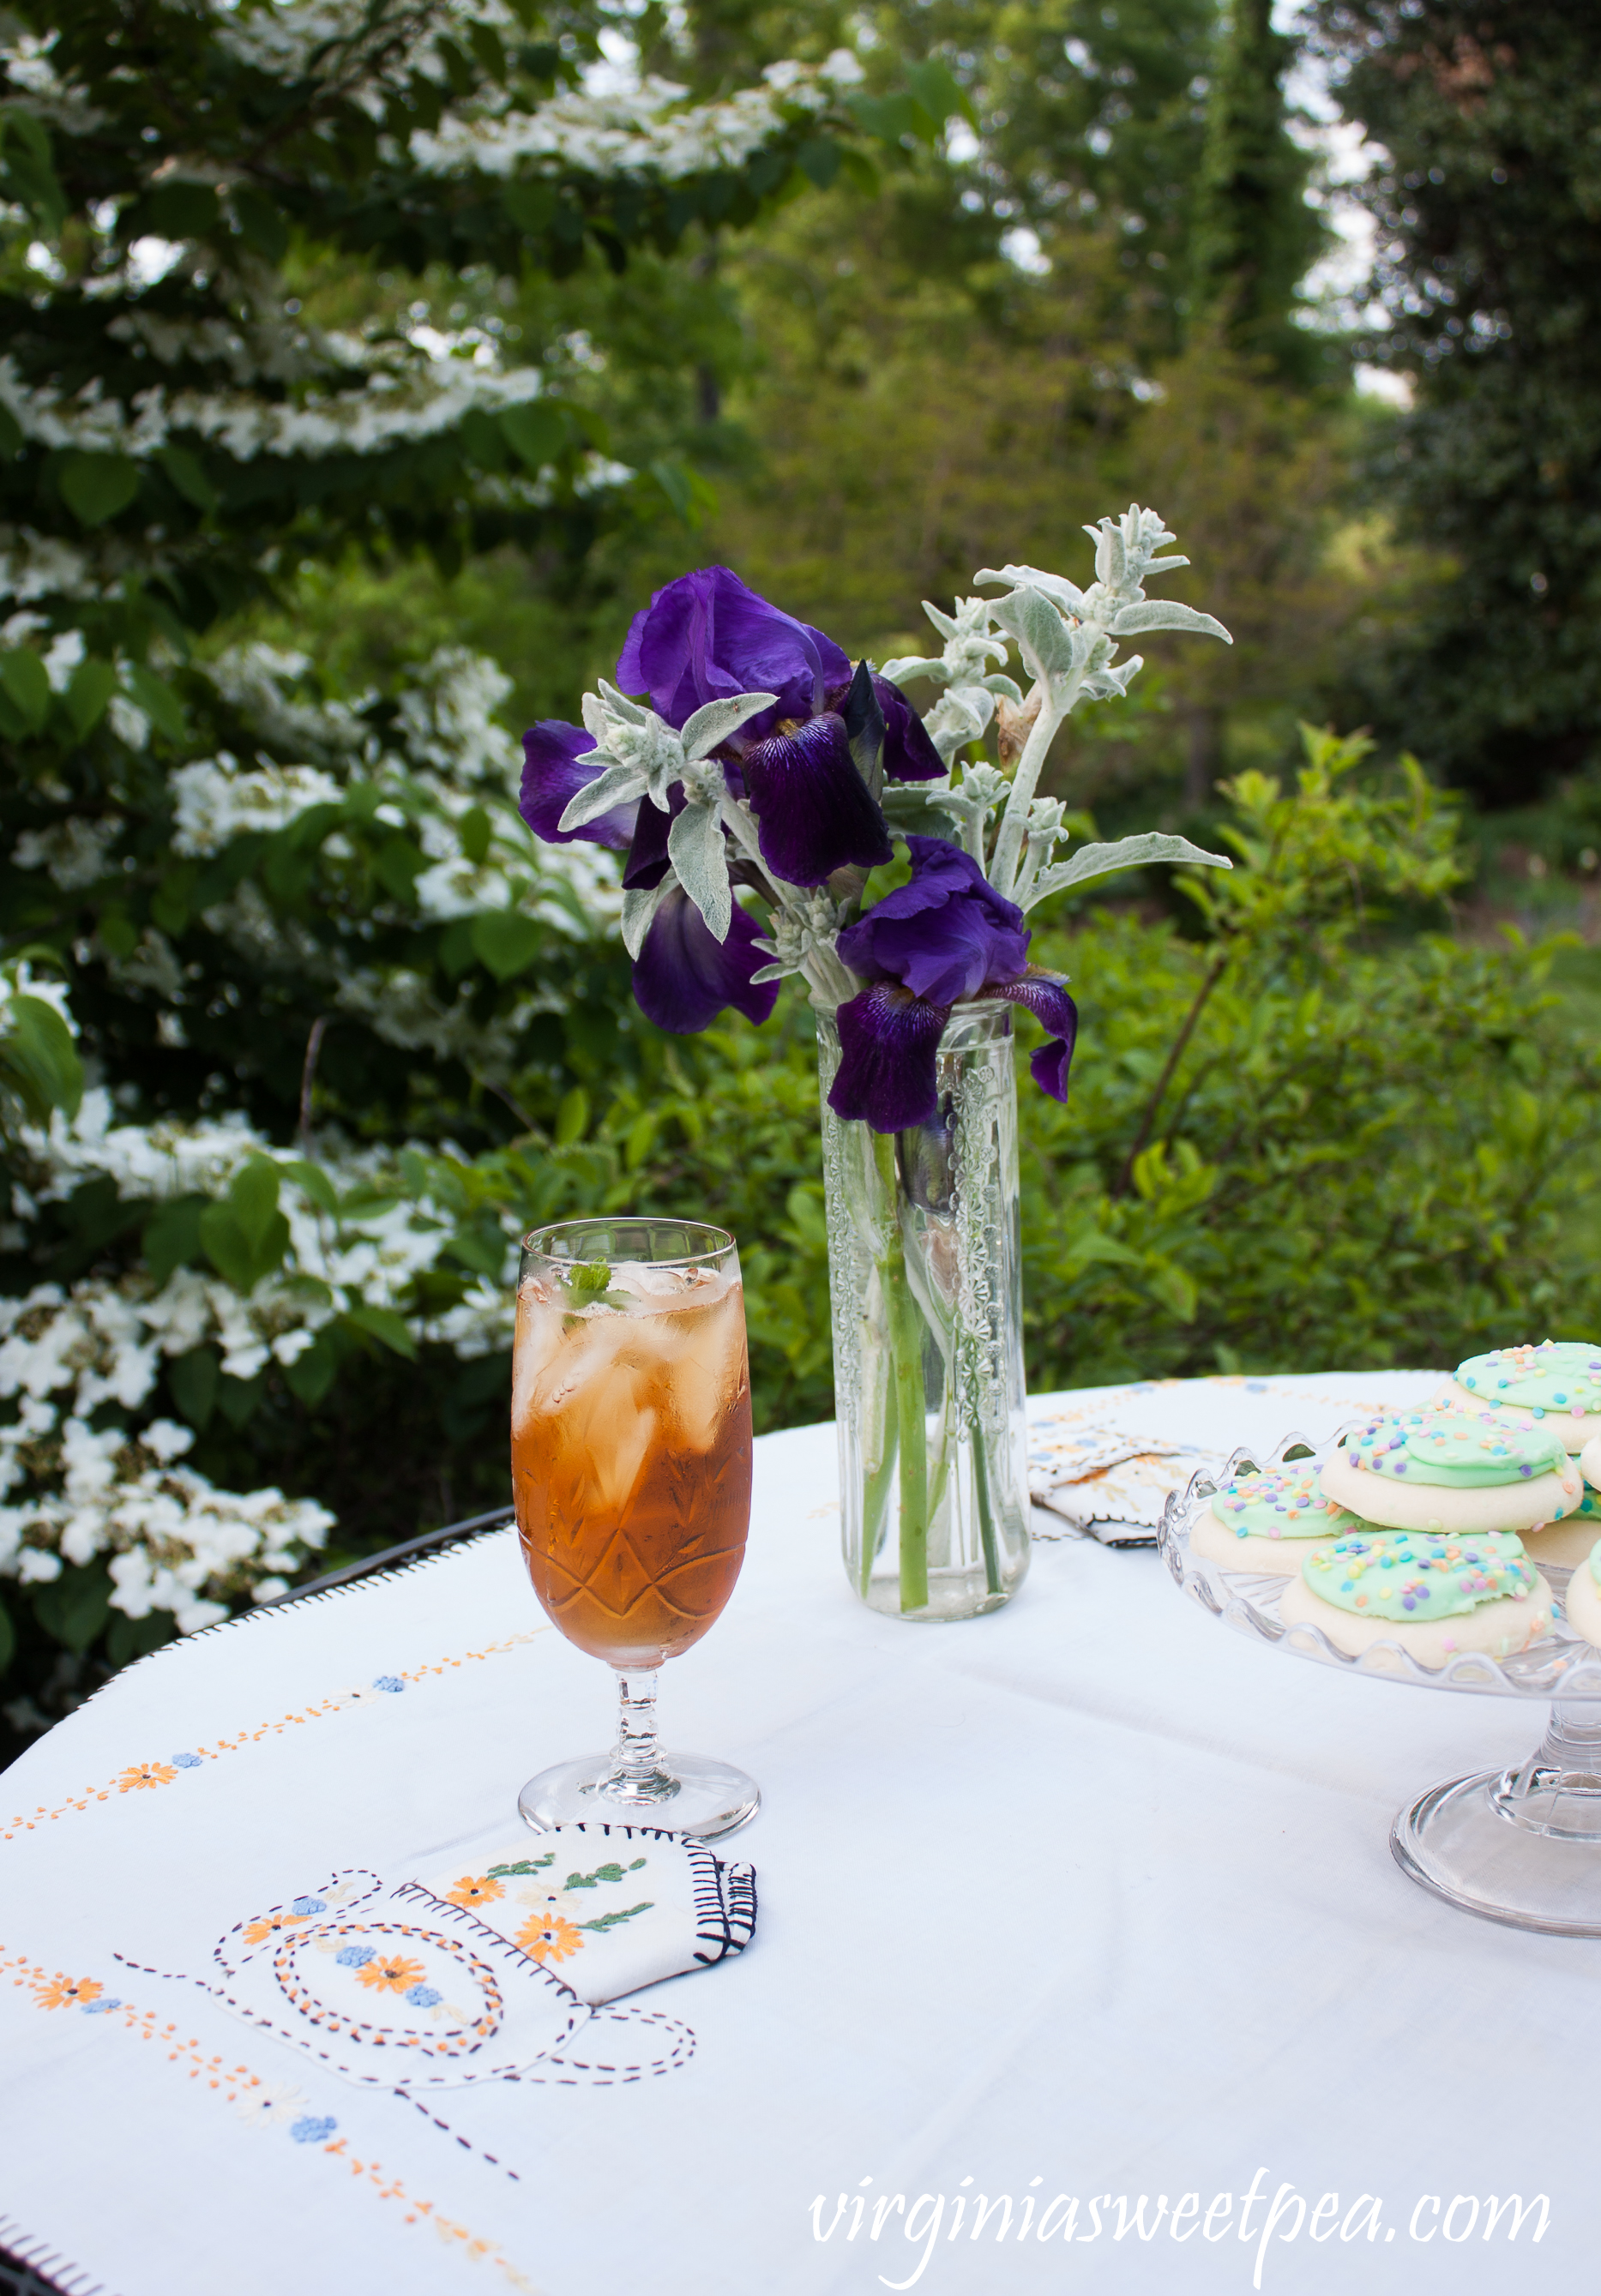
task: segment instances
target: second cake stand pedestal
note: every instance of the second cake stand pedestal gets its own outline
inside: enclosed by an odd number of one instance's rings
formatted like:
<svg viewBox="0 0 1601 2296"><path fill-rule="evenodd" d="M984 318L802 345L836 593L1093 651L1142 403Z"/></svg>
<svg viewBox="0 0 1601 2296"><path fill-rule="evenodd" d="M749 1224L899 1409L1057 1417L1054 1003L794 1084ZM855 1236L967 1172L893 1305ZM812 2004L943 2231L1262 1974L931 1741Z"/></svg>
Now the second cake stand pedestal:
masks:
<svg viewBox="0 0 1601 2296"><path fill-rule="evenodd" d="M1219 1471L1203 1470L1168 1502L1157 1543L1178 1587L1204 1609L1251 1639L1339 1670L1467 1694L1551 1699L1550 1719L1543 1742L1521 1766L1455 1778L1432 1787L1397 1816L1391 1832L1392 1854L1409 1879L1460 1909L1515 1928L1601 1939L1601 1652L1570 1630L1560 1608L1571 1571L1540 1566L1558 1601L1553 1632L1525 1650L1498 1660L1481 1652L1459 1653L1441 1669L1424 1668L1400 1642L1382 1641L1356 1657L1339 1651L1316 1625L1285 1626L1278 1612L1285 1578L1229 1570L1194 1553L1190 1531L1217 1490L1244 1470L1279 1466L1313 1448L1292 1433L1264 1457L1241 1449Z"/></svg>

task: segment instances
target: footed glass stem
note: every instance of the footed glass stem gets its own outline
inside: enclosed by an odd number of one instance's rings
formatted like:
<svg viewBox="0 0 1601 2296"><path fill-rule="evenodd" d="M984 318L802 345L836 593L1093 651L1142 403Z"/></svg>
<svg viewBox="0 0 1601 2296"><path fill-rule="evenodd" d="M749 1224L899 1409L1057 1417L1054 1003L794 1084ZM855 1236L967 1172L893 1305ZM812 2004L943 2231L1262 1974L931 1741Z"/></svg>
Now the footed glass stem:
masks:
<svg viewBox="0 0 1601 2296"><path fill-rule="evenodd" d="M579 1822L650 1825L702 1839L718 1838L745 1824L759 1808L759 1792L752 1780L735 1767L706 1758L663 1751L656 1728L656 1673L619 1670L620 1709L618 1742L612 1751L553 1766L530 1780L518 1797L522 1820L535 1830Z"/></svg>
<svg viewBox="0 0 1601 2296"><path fill-rule="evenodd" d="M1433 1787L1397 1817L1392 1833L1392 1854L1408 1877L1456 1906L1507 1925L1556 1934L1601 1937L1601 1706L1557 1701L1544 1741L1521 1767L1459 1778Z"/></svg>

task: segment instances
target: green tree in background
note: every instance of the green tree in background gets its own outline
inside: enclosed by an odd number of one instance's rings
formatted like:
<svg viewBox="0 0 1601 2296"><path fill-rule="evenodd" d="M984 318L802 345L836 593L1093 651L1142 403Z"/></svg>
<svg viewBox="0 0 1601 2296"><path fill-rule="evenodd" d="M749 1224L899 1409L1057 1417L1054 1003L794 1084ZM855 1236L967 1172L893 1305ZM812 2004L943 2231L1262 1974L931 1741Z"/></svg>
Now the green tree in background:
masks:
<svg viewBox="0 0 1601 2296"><path fill-rule="evenodd" d="M1190 274L1194 324L1212 320L1236 351L1265 359L1280 378L1302 387L1331 378L1327 347L1310 329L1294 324L1300 287L1330 234L1306 196L1313 160L1288 132L1282 82L1296 43L1271 28L1271 0L1231 0L1212 83L1203 160L1192 211Z"/></svg>
<svg viewBox="0 0 1601 2296"><path fill-rule="evenodd" d="M1379 226L1378 287L1390 323L1366 354L1413 379L1417 401L1379 476L1383 497L1401 505L1409 531L1452 554L1458 569L1418 640L1398 659L1388 716L1407 714L1432 758L1494 802L1526 801L1594 756L1601 727L1601 12L1579 0L1321 0L1316 13L1346 114L1362 124L1383 154L1363 192Z"/></svg>

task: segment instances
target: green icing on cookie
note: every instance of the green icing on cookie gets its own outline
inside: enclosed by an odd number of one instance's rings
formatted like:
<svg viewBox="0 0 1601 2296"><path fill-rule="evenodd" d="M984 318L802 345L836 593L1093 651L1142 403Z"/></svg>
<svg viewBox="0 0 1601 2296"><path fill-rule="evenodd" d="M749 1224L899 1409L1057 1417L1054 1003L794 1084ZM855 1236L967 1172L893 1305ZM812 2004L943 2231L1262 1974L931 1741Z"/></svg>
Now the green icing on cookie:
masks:
<svg viewBox="0 0 1601 2296"><path fill-rule="evenodd" d="M1569 1461L1561 1438L1548 1426L1513 1419L1496 1410L1477 1411L1447 1406L1378 1417L1346 1441L1346 1455L1351 1466L1416 1484L1459 1488L1480 1488L1517 1484L1536 1475L1567 1472Z"/></svg>
<svg viewBox="0 0 1601 2296"><path fill-rule="evenodd" d="M1601 1412L1601 1346L1588 1342L1547 1341L1538 1345L1523 1345L1496 1350L1465 1360L1455 1374L1457 1383L1491 1406L1528 1409L1539 1420L1547 1414L1580 1418Z"/></svg>
<svg viewBox="0 0 1601 2296"><path fill-rule="evenodd" d="M1515 1534L1505 1532L1447 1536L1400 1532L1370 1535L1354 1532L1308 1554L1301 1568L1305 1581L1321 1599L1351 1614L1403 1623L1460 1615L1493 1601L1524 1597L1535 1590L1536 1576Z"/></svg>
<svg viewBox="0 0 1601 2296"><path fill-rule="evenodd" d="M1220 1488L1211 1500L1211 1513L1226 1528L1243 1538L1250 1535L1274 1538L1326 1538L1361 1524L1361 1519L1322 1495L1314 1461L1301 1465L1242 1475Z"/></svg>

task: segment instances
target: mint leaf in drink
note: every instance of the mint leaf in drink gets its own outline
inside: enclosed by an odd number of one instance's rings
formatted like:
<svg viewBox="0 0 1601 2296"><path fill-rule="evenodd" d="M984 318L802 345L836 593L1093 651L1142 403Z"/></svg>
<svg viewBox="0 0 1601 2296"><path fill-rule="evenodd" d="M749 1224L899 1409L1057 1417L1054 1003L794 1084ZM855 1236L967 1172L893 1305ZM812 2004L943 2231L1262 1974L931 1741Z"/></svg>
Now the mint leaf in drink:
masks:
<svg viewBox="0 0 1601 2296"><path fill-rule="evenodd" d="M570 1296L583 1300L591 1299L605 1292L611 1285L611 1269L609 1264L603 1262L581 1262L574 1265L566 1277L566 1285Z"/></svg>

